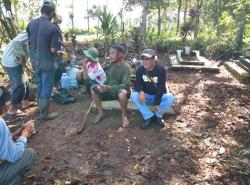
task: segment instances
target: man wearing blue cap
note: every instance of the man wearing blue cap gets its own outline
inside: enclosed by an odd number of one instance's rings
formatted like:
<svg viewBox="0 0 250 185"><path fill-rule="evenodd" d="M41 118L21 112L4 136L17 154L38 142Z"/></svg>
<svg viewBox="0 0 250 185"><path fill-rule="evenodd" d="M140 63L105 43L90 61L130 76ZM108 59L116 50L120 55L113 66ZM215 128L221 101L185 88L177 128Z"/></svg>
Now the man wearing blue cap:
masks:
<svg viewBox="0 0 250 185"><path fill-rule="evenodd" d="M31 53L31 58L33 66L35 70L38 95L38 99L40 114L40 120L43 121L49 120L55 118L58 114L55 112L49 112L49 103L51 96L54 83L55 63L55 56L56 56L60 38L60 33L58 27L50 21L55 17L55 4L49 1L45 1L41 9L41 17L33 20L28 24L27 30L28 34Z"/></svg>
<svg viewBox="0 0 250 185"><path fill-rule="evenodd" d="M20 184L21 178L26 172L30 169L37 157L37 156L34 150L30 148L26 148L27 142L27 138L35 133L34 124L32 121L26 123L23 127L12 134L11 133L4 120L0 116L0 185L16 185ZM2 115L6 103L10 98L10 94L4 87L0 86L0 115Z"/></svg>

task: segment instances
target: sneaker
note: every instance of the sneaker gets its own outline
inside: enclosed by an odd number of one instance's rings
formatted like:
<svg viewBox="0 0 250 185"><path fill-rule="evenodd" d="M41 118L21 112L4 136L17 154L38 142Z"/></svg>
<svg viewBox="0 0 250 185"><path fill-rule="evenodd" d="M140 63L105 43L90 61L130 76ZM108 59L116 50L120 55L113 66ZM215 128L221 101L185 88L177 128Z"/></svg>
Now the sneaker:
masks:
<svg viewBox="0 0 250 185"><path fill-rule="evenodd" d="M163 118L157 118L157 122L160 127L163 128L165 127L165 122Z"/></svg>
<svg viewBox="0 0 250 185"><path fill-rule="evenodd" d="M41 117L40 116L40 120L43 122L54 119L55 118L59 115L58 114L57 112L51 112L46 115Z"/></svg>
<svg viewBox="0 0 250 185"><path fill-rule="evenodd" d="M150 118L146 120L145 121L141 126L142 129L147 129L151 126L153 119L153 117Z"/></svg>

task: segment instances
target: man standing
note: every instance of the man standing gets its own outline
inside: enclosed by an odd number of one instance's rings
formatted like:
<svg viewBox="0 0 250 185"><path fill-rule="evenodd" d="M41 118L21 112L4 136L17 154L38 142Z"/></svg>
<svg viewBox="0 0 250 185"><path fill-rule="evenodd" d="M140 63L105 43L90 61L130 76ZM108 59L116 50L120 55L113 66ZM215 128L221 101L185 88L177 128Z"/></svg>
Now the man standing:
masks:
<svg viewBox="0 0 250 185"><path fill-rule="evenodd" d="M101 101L115 100L118 100L120 104L121 108L122 116L122 127L126 127L130 124L129 123L127 116L127 108L128 100L130 96L131 71L130 67L124 60L123 54L124 52L122 47L118 45L112 45L110 51L110 56L111 62L108 76L106 80L103 85L93 85L91 90L92 96L93 99L95 103L99 113L95 120L92 122L95 124L102 120L101 119L105 117L105 116L101 103Z"/></svg>
<svg viewBox="0 0 250 185"><path fill-rule="evenodd" d="M41 9L41 17L33 20L28 24L27 31L28 33L31 52L31 57L33 66L35 69L37 85L38 96L40 115L40 120L43 121L49 120L54 118L58 115L56 112L50 113L48 110L53 87L54 80L55 66L55 57L57 53L57 49L60 38L60 34L58 29L56 25L51 22L55 15L55 7L54 3L45 1Z"/></svg>
<svg viewBox="0 0 250 185"><path fill-rule="evenodd" d="M22 129L18 130L12 134L11 134L9 129L6 125L5 121L0 117L0 185L16 185L20 184L21 178L26 172L30 169L37 157L37 156L34 150L30 148L26 148L27 142L27 138L34 133L35 129L34 128L34 123L31 121L25 124ZM5 88L0 86L0 115L1 115L5 106L6 101L8 101L10 95Z"/></svg>
<svg viewBox="0 0 250 185"><path fill-rule="evenodd" d="M164 113L168 111L171 106L175 103L175 98L171 93L167 93L166 86L166 71L164 67L156 63L156 59L155 51L151 49L147 49L143 51L142 58L143 66L139 67L136 73L136 77L135 92L132 93L131 98L133 102L138 109L141 113L145 121L141 126L142 129L146 129L150 127L154 118L156 118L158 123L161 127L165 127L164 121L162 118ZM149 107L150 105L153 106L153 112Z"/></svg>
<svg viewBox="0 0 250 185"><path fill-rule="evenodd" d="M18 107L21 103L22 104L22 108L27 109L30 105L30 103L28 99L29 93L28 82L25 82L24 74L23 65L25 65L29 57L28 40L28 35L26 31L23 31L10 42L6 47L3 53L2 62L4 69L8 75L11 82L12 87L11 106L7 113L9 115L14 115L18 113Z"/></svg>

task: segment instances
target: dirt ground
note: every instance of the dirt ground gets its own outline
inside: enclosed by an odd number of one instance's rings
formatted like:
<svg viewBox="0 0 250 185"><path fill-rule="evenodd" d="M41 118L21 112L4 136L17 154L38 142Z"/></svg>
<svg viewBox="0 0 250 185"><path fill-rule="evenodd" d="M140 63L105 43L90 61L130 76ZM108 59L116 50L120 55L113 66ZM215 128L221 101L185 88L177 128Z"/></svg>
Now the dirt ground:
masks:
<svg viewBox="0 0 250 185"><path fill-rule="evenodd" d="M250 90L250 86L241 84L221 66L221 74L209 74L189 71L181 72L168 71L168 78L169 86L177 101L175 107L176 115L164 117L168 127L161 130L156 124L150 130L143 130L139 127L143 120L137 112L129 112L129 118L131 122L129 128L122 133L118 134L116 132L121 123L120 111L106 111L108 116L98 125L89 124L84 132L80 135L68 137L64 133L70 128L78 128L84 112L90 104L90 98L83 97L79 90L73 92L77 98L76 103L62 106L53 102L51 108L59 113L59 117L55 120L42 123L37 122L38 133L29 139L28 146L34 148L38 155L38 159L31 170L25 177L23 185L59 185L68 184L75 185L82 184L86 185L95 184L102 185L106 184L111 185L144 184L148 185L187 184L250 184ZM38 115L34 107L26 111L27 115L22 121L14 121L17 125L31 119L36 119ZM88 118L88 123L96 117L96 112L92 111Z"/></svg>

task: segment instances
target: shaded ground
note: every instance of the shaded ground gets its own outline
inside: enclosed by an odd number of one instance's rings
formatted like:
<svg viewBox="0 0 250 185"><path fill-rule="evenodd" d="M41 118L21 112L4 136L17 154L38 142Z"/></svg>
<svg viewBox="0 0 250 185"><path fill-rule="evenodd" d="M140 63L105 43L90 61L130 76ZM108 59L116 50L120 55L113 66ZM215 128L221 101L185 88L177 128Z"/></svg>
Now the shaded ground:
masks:
<svg viewBox="0 0 250 185"><path fill-rule="evenodd" d="M129 112L131 124L127 131L120 134L115 134L121 123L120 112L116 111L107 111L108 117L97 125L89 125L81 135L70 137L65 137L65 131L72 127L79 127L82 114L90 104L90 100L82 97L79 91L73 93L79 98L76 103L66 106L62 106L52 103L52 109L59 112L59 118L45 123L37 123L38 133L29 140L29 146L37 151L39 158L30 172L26 175L23 185L41 185L81 184L117 184L121 185L130 184L146 184L150 185L173 184L250 184L250 127L250 86L240 84L222 67L221 73L216 75L188 72L168 72L168 78L169 86L177 101L175 108L177 115L164 117L169 126L161 131L156 125L151 129L144 131L139 128L142 120L136 112ZM95 118L96 112L91 112L88 120ZM28 113L32 114L33 109ZM32 118L37 117L36 113Z"/></svg>

